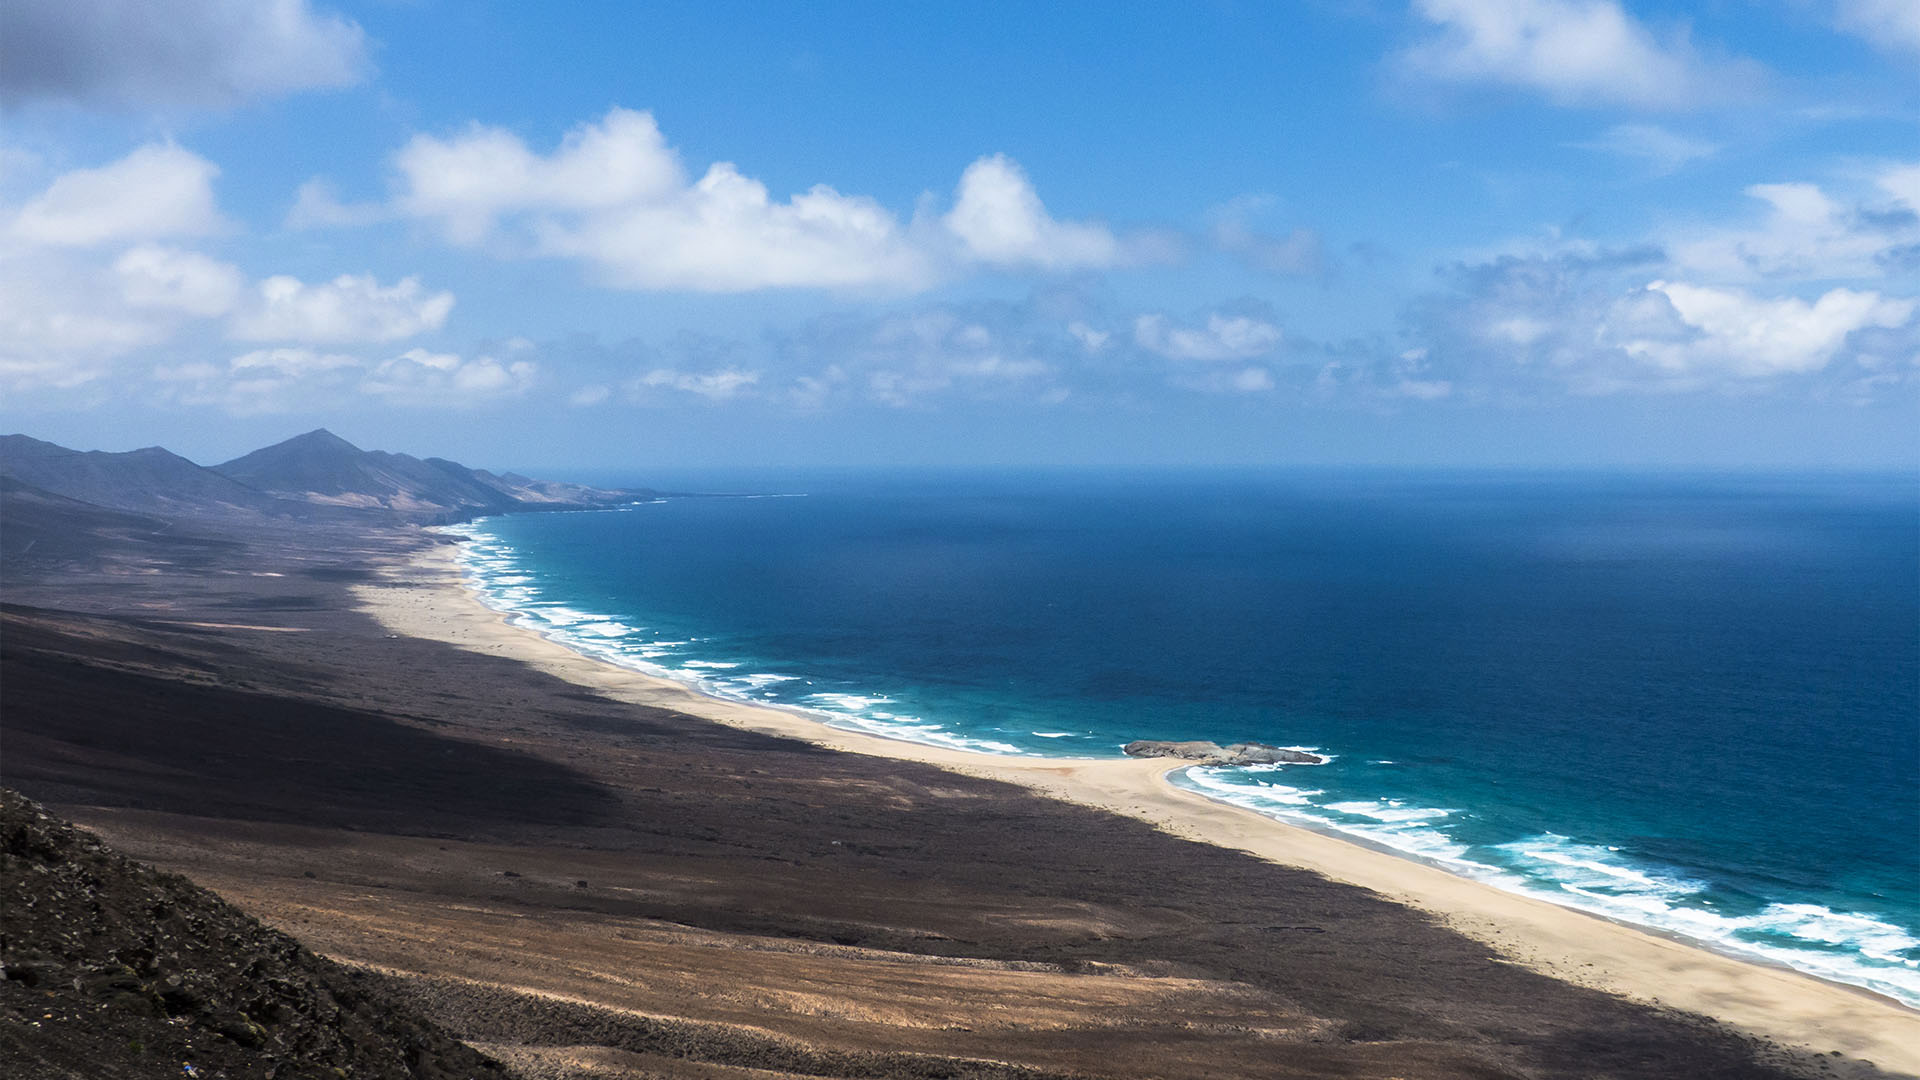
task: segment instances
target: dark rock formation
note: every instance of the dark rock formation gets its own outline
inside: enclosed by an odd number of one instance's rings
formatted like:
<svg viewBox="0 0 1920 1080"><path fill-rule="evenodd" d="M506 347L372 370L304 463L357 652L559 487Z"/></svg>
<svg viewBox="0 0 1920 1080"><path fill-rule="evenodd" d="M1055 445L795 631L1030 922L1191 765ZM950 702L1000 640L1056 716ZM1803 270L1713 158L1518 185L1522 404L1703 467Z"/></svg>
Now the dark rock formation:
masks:
<svg viewBox="0 0 1920 1080"><path fill-rule="evenodd" d="M13 791L0 789L0 1075L12 1077L239 1077L395 1080L507 1080L506 1071L396 998L379 981L324 960L187 881L120 856L94 837L59 821Z"/></svg>
<svg viewBox="0 0 1920 1080"><path fill-rule="evenodd" d="M1122 750L1129 756L1153 758L1160 757L1175 758L1210 766L1239 766L1269 764L1324 764L1327 759L1317 754L1250 742L1225 746L1209 741L1174 741L1141 740L1127 743Z"/></svg>

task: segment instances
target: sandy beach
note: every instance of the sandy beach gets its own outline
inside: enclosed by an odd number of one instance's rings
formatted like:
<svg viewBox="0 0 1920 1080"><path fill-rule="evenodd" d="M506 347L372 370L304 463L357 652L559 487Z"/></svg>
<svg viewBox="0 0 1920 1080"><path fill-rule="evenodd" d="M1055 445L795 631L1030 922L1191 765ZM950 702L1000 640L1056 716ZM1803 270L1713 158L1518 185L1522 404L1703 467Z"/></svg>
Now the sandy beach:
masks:
<svg viewBox="0 0 1920 1080"><path fill-rule="evenodd" d="M1041 760L979 755L835 730L799 714L719 700L584 656L509 624L464 585L447 542L412 528L260 526L158 536L105 563L9 575L0 617L0 678L6 687L6 784L130 856L203 886L528 1080L752 1080L895 1077L996 1080L1152 1080L1184 1076L1476 1080L1869 1080L1916 1075L1914 1015L1871 995L1735 960L1458 878L1424 865L1215 803L1166 783L1167 760ZM62 1030L73 1051L108 1059L128 1048L81 1025ZM71 551L114 537L66 530Z"/></svg>
<svg viewBox="0 0 1920 1080"><path fill-rule="evenodd" d="M1447 925L1490 946L1509 961L1557 978L1637 1000L1705 1015L1754 1034L1821 1053L1836 1050L1898 1072L1920 1075L1920 1014L1879 996L1784 969L1748 962L1450 874L1445 871L1204 798L1168 782L1166 760L1020 758L981 754L837 730L798 714L705 696L683 685L596 660L509 623L465 586L452 547L426 550L383 582L355 587L360 602L392 632L515 659L591 691L632 704L673 710L747 730L805 741L837 751L917 762L964 774L1015 783L1052 797L1134 817L1173 835L1233 849L1361 887L1441 917Z"/></svg>

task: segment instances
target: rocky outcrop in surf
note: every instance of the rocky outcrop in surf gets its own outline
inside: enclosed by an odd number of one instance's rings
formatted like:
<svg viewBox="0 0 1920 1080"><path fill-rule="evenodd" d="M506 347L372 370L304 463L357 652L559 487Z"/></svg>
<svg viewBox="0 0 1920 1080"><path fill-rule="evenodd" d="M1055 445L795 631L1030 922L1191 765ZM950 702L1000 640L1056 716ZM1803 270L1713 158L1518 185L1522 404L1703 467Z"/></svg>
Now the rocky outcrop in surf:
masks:
<svg viewBox="0 0 1920 1080"><path fill-rule="evenodd" d="M1129 756L1152 758L1175 758L1209 766L1239 766L1273 764L1324 764L1327 759L1321 755L1254 742L1238 743L1226 746L1210 741L1182 741L1138 740L1124 745L1123 752Z"/></svg>

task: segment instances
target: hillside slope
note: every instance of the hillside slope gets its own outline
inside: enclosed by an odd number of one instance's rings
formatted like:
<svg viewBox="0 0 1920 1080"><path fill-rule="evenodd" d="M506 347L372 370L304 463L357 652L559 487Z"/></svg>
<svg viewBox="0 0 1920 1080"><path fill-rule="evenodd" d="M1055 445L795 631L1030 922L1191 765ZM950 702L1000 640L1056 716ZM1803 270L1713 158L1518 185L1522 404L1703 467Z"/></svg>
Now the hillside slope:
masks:
<svg viewBox="0 0 1920 1080"><path fill-rule="evenodd" d="M202 888L119 855L92 836L59 821L14 791L0 791L0 1075L39 1078L162 1077L377 1078L388 1080L506 1080L506 1070L400 1003L368 978L321 959L282 933L267 929Z"/></svg>

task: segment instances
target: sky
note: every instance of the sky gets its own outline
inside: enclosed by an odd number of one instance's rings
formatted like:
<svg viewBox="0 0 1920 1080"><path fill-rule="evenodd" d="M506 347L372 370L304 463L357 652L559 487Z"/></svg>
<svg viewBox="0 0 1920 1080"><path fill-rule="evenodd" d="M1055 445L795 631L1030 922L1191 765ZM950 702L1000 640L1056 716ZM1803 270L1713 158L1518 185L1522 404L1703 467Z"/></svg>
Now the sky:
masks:
<svg viewBox="0 0 1920 1080"><path fill-rule="evenodd" d="M363 445L521 469L643 471L650 466L1222 464L1583 467L1920 468L1920 0L1298 0L1288 3L505 3L492 0L11 0L0 14L0 427L86 449L163 445L209 464L320 425Z"/></svg>

